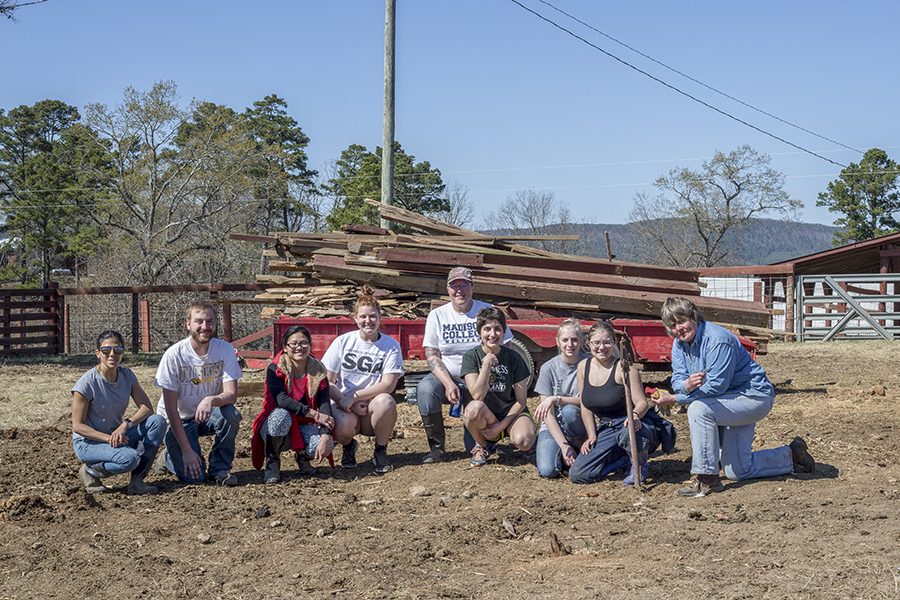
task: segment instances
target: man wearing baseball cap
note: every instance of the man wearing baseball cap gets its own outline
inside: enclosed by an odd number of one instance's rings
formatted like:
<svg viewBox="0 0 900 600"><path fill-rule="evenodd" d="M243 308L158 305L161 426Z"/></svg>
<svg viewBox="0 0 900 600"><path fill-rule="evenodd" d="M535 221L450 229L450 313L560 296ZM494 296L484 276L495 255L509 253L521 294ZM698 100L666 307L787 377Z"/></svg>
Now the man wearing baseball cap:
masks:
<svg viewBox="0 0 900 600"><path fill-rule="evenodd" d="M465 267L454 267L447 276L447 289L450 302L430 312L427 318L423 343L425 353L431 372L422 379L417 387L417 401L429 445L429 452L424 459L423 463L432 463L441 460L445 446L445 433L441 404L448 402L453 405L471 398L460 375L462 356L471 348L481 343L476 327L476 319L479 312L491 304L473 299L473 278L471 270ZM513 338L511 331L507 328L504 335L503 344Z"/></svg>

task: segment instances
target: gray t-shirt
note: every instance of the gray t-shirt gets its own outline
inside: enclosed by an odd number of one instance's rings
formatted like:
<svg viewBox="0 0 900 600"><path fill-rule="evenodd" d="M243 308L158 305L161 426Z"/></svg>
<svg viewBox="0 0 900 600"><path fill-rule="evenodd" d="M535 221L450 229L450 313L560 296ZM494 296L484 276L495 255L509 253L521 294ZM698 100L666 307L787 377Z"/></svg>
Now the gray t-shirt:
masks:
<svg viewBox="0 0 900 600"><path fill-rule="evenodd" d="M95 367L83 374L70 391L79 393L89 401L89 405L85 423L99 432L110 434L121 424L130 399L132 389L137 380L133 372L126 367L119 366L116 383L109 383ZM82 435L73 433L73 439L84 439Z"/></svg>
<svg viewBox="0 0 900 600"><path fill-rule="evenodd" d="M579 362L586 356L583 352L576 364L569 364L562 360L562 356L558 355L542 365L537 382L534 389L536 393L542 396L574 396L578 395L577 380L577 370ZM546 424L542 423L541 430L546 429Z"/></svg>

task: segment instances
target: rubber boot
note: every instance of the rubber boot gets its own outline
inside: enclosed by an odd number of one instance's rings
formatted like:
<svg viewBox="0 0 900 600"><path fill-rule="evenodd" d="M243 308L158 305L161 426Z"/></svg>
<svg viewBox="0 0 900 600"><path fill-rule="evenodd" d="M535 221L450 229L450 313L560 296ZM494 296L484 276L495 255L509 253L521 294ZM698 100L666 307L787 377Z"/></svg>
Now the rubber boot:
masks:
<svg viewBox="0 0 900 600"><path fill-rule="evenodd" d="M442 413L436 413L423 415L422 418L427 440L429 445L429 452L423 460L424 465L440 461L444 453L445 443L445 431L443 417Z"/></svg>
<svg viewBox="0 0 900 600"><path fill-rule="evenodd" d="M143 453L136 468L132 471L129 485L126 492L130 495L139 495L150 494L158 492L158 487L146 484L144 480L154 463L159 447L149 447L145 445Z"/></svg>
<svg viewBox="0 0 900 600"><path fill-rule="evenodd" d="M284 436L275 437L267 435L265 437L265 467L263 480L265 484L276 484L281 481L280 464L280 453L284 440Z"/></svg>

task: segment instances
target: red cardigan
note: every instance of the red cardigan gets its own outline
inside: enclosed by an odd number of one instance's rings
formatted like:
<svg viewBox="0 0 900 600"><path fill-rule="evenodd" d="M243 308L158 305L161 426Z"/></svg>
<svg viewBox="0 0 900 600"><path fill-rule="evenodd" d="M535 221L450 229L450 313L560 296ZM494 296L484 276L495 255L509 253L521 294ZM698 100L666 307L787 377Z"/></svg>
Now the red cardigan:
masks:
<svg viewBox="0 0 900 600"><path fill-rule="evenodd" d="M290 392L291 397L308 405L313 411L318 409L317 395L330 386L326 375L324 366L318 361L309 356L307 364L307 374L302 378L294 380ZM251 449L251 456L253 467L258 470L263 469L265 454L264 442L260 434L263 424L274 409L278 408L278 404L269 387L265 385L261 410L254 420L252 426ZM300 451L306 446L300 431L300 425L315 422L312 418L291 414L292 422L289 434L291 449L295 451ZM275 373L286 383L286 376L279 367ZM273 363L277 365L280 357L280 353L273 358ZM334 465L333 457L329 455L329 464Z"/></svg>

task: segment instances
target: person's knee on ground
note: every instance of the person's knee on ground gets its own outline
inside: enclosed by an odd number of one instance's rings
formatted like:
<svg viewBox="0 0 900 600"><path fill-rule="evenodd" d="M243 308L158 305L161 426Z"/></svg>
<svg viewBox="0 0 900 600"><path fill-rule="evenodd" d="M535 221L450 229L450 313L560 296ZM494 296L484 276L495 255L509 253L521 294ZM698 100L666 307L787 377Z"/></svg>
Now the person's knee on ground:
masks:
<svg viewBox="0 0 900 600"><path fill-rule="evenodd" d="M560 476L564 467L561 450L555 440L546 428L538 432L535 448L535 461L537 470L540 476L544 478L556 478Z"/></svg>

